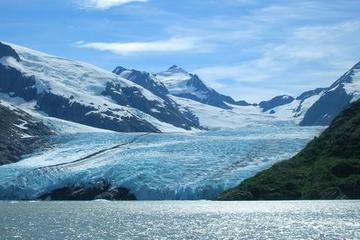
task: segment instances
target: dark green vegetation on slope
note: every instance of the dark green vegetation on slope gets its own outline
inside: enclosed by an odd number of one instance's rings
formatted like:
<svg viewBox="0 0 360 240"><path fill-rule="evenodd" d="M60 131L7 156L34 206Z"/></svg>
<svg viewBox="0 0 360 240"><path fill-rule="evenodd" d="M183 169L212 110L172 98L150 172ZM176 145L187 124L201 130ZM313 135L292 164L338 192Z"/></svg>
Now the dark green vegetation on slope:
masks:
<svg viewBox="0 0 360 240"><path fill-rule="evenodd" d="M360 198L360 100L359 100L343 111L321 135L313 140L299 153L291 159L277 163L270 168L259 173L253 177L243 181L240 185L221 194L219 200L281 200L304 199L356 199Z"/></svg>

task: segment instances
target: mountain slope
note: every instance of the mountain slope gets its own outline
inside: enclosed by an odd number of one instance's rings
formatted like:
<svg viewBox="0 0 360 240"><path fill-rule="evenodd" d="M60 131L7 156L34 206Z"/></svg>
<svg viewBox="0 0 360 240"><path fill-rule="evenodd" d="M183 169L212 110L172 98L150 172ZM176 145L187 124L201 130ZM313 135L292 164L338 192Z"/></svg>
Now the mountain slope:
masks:
<svg viewBox="0 0 360 240"><path fill-rule="evenodd" d="M28 154L45 144L46 136L51 135L52 131L46 126L41 122L23 111L15 107L0 101L0 165L11 163L19 161L22 154Z"/></svg>
<svg viewBox="0 0 360 240"><path fill-rule="evenodd" d="M164 100L164 105L166 105L166 109L172 113L164 113L164 110L159 109L159 111L152 114L158 114L157 118L166 122L167 118L176 117L178 122L177 123L175 118L172 122L175 122L172 124L179 127L190 126L194 126L200 129L199 121L197 117L188 110L184 111L180 111L178 104L169 97L169 92L165 85L154 77L154 75L143 71L131 70L119 66L114 69L113 73L114 73L141 86L150 91L150 92ZM142 104L136 107L139 109L142 110L144 105ZM184 126L178 125L180 124L184 124Z"/></svg>
<svg viewBox="0 0 360 240"><path fill-rule="evenodd" d="M236 101L230 97L219 93L213 89L207 86L196 74L192 74L177 66L175 64L167 70L156 74L154 77L164 84L170 93L175 96L186 98L206 104L226 109L232 109L228 104L240 105L244 106L251 105L244 101Z"/></svg>
<svg viewBox="0 0 360 240"><path fill-rule="evenodd" d="M231 97L220 94L207 86L202 81L198 76L190 73L175 65L171 67L166 71L156 74L152 74L135 70L129 70L121 67L117 67L114 72L127 79L142 86L158 96L171 102L175 102L184 114L192 119L195 113L196 117L203 118L196 114L207 106L197 105L200 109L194 108L195 104L188 105L183 99L189 99L203 104L217 107L230 111L236 110L236 106L241 106L248 107L242 114L247 114L254 115L260 110L266 114L270 114L278 120L285 121L294 121L302 126L327 126L336 115L353 101L357 99L360 91L360 86L358 78L359 64L357 64L342 77L329 87L325 88L319 88L307 91L301 94L296 98L286 95L277 96L267 101L261 101L258 105L254 104L250 104L244 101L234 101ZM221 115L232 115L231 111ZM226 118L223 122L227 122ZM171 96L180 97L175 98Z"/></svg>
<svg viewBox="0 0 360 240"><path fill-rule="evenodd" d="M360 61L330 86L325 88L319 88L302 93L295 99L289 96L285 99L281 100L283 96L276 97L268 101L264 101L259 104L263 111L282 117L286 116L289 119L293 118L302 126L328 126L334 118L352 102L360 98Z"/></svg>
<svg viewBox="0 0 360 240"><path fill-rule="evenodd" d="M320 97L309 109L304 116L303 120L299 124L305 126L314 125L327 125L347 106L352 102L359 98L360 90L360 62L354 66L334 83L328 88L323 90Z"/></svg>
<svg viewBox="0 0 360 240"><path fill-rule="evenodd" d="M274 200L297 199L328 199L343 198L356 199L360 198L360 100L358 100L334 119L331 125L320 136L312 141L299 153L289 160L278 163L266 170L244 181L237 187L221 194L219 200Z"/></svg>
<svg viewBox="0 0 360 240"><path fill-rule="evenodd" d="M100 68L84 63L53 56L19 46L2 44L0 48L0 91L14 97L20 97L28 101L35 101L37 110L44 112L48 115L66 120L100 128L118 131L144 131L157 132L161 131L159 122L186 129L200 125L195 119L188 119L170 103L139 85Z"/></svg>
<svg viewBox="0 0 360 240"><path fill-rule="evenodd" d="M167 95L169 92L168 90L163 83L159 81L151 74L144 71L140 71L132 69L132 70L127 69L120 66L118 66L113 70L113 74L114 73L143 87L159 97L163 97Z"/></svg>
<svg viewBox="0 0 360 240"><path fill-rule="evenodd" d="M290 103L294 100L294 98L290 96L286 95L282 95L273 98L267 101L263 101L259 103L260 108L265 112L276 107Z"/></svg>

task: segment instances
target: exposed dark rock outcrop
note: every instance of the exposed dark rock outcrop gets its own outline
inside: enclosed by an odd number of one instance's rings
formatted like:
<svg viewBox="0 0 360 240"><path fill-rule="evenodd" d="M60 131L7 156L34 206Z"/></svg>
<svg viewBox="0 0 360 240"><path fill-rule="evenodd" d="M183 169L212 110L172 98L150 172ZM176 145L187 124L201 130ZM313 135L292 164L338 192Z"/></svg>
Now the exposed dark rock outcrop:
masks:
<svg viewBox="0 0 360 240"><path fill-rule="evenodd" d="M273 99L267 101L263 101L259 103L260 108L265 112L276 107L290 103L295 100L294 99L292 96L285 95L281 95L283 96L279 96L272 98Z"/></svg>
<svg viewBox="0 0 360 240"><path fill-rule="evenodd" d="M156 95L163 98L164 97L169 93L168 89L166 88L164 84L158 81L155 81L154 77L149 73L144 71L138 71L133 69L131 70L126 69L120 66L117 66L112 72L139 85L143 87L151 92Z"/></svg>
<svg viewBox="0 0 360 240"><path fill-rule="evenodd" d="M83 124L95 127L118 131L122 131L127 132L131 131L138 132L158 132L159 130L147 122L134 116L125 118L121 118L121 114L117 115L116 110L106 112L106 114L101 114L94 106L86 105L60 95L57 95L49 91L41 93L37 93L35 78L32 76L25 76L20 72L13 68L0 65L0 92L8 93L13 97L20 97L27 101L35 100L39 109L50 116Z"/></svg>
<svg viewBox="0 0 360 240"><path fill-rule="evenodd" d="M359 71L360 67L360 62L355 65L328 88L313 90L321 93L320 98L309 108L300 124L300 125L304 126L321 125L329 125L334 118L343 110L348 106L353 98L353 93L345 91L345 85L354 82L353 76Z"/></svg>
<svg viewBox="0 0 360 240"><path fill-rule="evenodd" d="M53 134L51 130L41 122L35 119L31 116L23 111L14 107L9 107L4 105L0 103L0 165L7 164L19 161L23 154L28 154L32 152L37 149L47 145L47 140L46 136Z"/></svg>
<svg viewBox="0 0 360 240"><path fill-rule="evenodd" d="M359 93L357 82L352 87L348 87L355 82L359 73L360 67L360 62L356 64L348 71L330 86L323 88L317 88L313 90L303 92L295 99L289 96L278 96L268 101L263 101L258 104L263 110L265 112L269 111L269 113L275 114L276 112L273 108L291 103L296 100L296 106L292 110L292 116L296 118L301 117L299 125L304 126L326 126L330 124L332 120L354 100Z"/></svg>
<svg viewBox="0 0 360 240"><path fill-rule="evenodd" d="M209 105L219 107L225 109L231 109L233 108L226 103L237 105L244 105L244 102L237 102L229 96L223 95L219 93L213 89L207 87L196 74L190 74L191 77L186 83L187 86L193 88L197 90L197 92L201 92L206 95L205 97L201 98L197 95L193 93L183 93L173 94L176 95L176 96L186 98L203 103Z"/></svg>
<svg viewBox="0 0 360 240"><path fill-rule="evenodd" d="M244 106L252 105L244 101L236 101L229 96L224 95L219 93L213 89L209 87L200 79L198 75L190 73L181 68L176 65L173 65L167 70L154 75L154 77L163 82L169 91L172 95L193 100L199 102L209 105L226 109L231 109L233 108L228 104Z"/></svg>
<svg viewBox="0 0 360 240"><path fill-rule="evenodd" d="M3 44L1 41L0 44L0 58L5 57L11 57L15 58L19 63L21 60L19 56L13 48L12 49L9 45Z"/></svg>
<svg viewBox="0 0 360 240"><path fill-rule="evenodd" d="M323 91L327 89L325 88L316 88L318 89L311 90L304 92L297 97L296 100L298 100L302 101L306 99L315 95L317 95L321 93Z"/></svg>
<svg viewBox="0 0 360 240"><path fill-rule="evenodd" d="M77 201L84 200L95 200L99 199L110 200L136 200L136 196L129 191L129 189L122 187L113 187L109 184L104 181L100 181L95 183L90 183L86 185L77 185L66 187L59 188L51 191L51 192L42 195L37 199L46 200L58 200L56 201L67 200Z"/></svg>
<svg viewBox="0 0 360 240"><path fill-rule="evenodd" d="M190 130L192 126L198 128L200 127L198 118L193 116L190 118L182 113L178 108L175 102L171 101L166 98L162 98L161 101L153 100L149 100L144 97L144 95L140 94L139 89L135 87L122 88L119 84L108 82L104 91L103 94L109 96L119 104L125 106L129 105L130 106L138 109L164 122L169 123L177 127L179 127Z"/></svg>
<svg viewBox="0 0 360 240"><path fill-rule="evenodd" d="M36 97L35 78L32 76L25 76L20 72L16 69L11 67L2 65L0 63L0 92L10 93L14 96L18 96L23 98L27 101L34 99ZM10 46L0 43L0 54L4 57L13 57L20 60L18 54Z"/></svg>
<svg viewBox="0 0 360 240"><path fill-rule="evenodd" d="M343 110L349 105L353 96L347 94L343 87L339 86L334 90L326 92L324 95L309 108L300 124L302 126L320 125L326 126Z"/></svg>
<svg viewBox="0 0 360 240"><path fill-rule="evenodd" d="M91 126L122 132L159 132L159 130L149 123L141 119L134 116L124 117L121 116L121 111L116 109L112 109L101 114L96 107L88 105L84 105L71 99L47 92L37 96L38 109L54 117ZM116 114L118 110L120 114Z"/></svg>

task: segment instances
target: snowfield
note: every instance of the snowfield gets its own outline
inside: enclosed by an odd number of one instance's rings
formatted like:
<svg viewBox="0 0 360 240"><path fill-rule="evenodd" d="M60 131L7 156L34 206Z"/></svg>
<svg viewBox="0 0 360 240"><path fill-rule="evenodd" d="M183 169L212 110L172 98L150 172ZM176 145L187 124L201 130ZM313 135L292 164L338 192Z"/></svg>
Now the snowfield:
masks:
<svg viewBox="0 0 360 240"><path fill-rule="evenodd" d="M271 127L267 125L250 126L229 130L204 131L176 133L119 133L108 131L91 131L87 127L78 132L74 131L65 132L52 138L53 147L31 155L27 156L20 162L0 167L0 199L24 199L34 198L50 190L64 186L79 183L89 183L103 179L109 182L114 186L121 186L129 188L139 199L147 200L156 199L213 199L221 192L236 185L242 180L271 165L276 162L290 157L300 150L311 139L324 128L318 127L300 127L288 122L273 122ZM53 121L52 125L61 129L63 122Z"/></svg>
<svg viewBox="0 0 360 240"><path fill-rule="evenodd" d="M87 113L87 115L94 113L101 115L104 118L114 118L115 115L118 120L124 119L132 117L144 120L152 125L161 131L181 131L181 129L171 124L160 120L150 114L153 112L158 112L166 107L163 99L155 95L146 89L134 83L111 72L92 65L91 64L50 55L34 50L13 44L9 44L21 58L21 62L17 62L15 58L8 56L0 58L0 64L6 67L10 67L16 69L21 72L24 76L35 78L35 86L38 94L49 92L70 99L72 103L77 102L84 106L92 107L96 110ZM108 96L102 94L106 87L107 83L113 83L120 86L122 89L136 88L135 94L136 94L145 101L150 102L159 107L159 109L153 109L149 114L134 107L120 105ZM5 98L0 97L13 103L13 100L5 96ZM33 110L36 104L33 104Z"/></svg>
<svg viewBox="0 0 360 240"><path fill-rule="evenodd" d="M279 117L266 113L262 112L258 106L238 106L227 104L233 108L229 110L200 103L196 101L189 99L173 96L170 97L181 106L184 110L187 109L191 110L199 119L201 127L202 126L212 130L221 129L223 130L227 129L236 129L248 126L256 126L260 125L263 126L267 125L269 126L273 126L273 123L279 121ZM293 118L289 117L284 119L290 122L293 121Z"/></svg>
<svg viewBox="0 0 360 240"><path fill-rule="evenodd" d="M175 95L182 94L191 94L199 98L200 99L205 99L206 97L206 93L201 91L197 91L197 89L192 86L188 86L188 81L190 81L193 76L192 76L187 72L181 68L177 66L172 66L171 68L166 71L156 74L155 78L164 84L171 94Z"/></svg>

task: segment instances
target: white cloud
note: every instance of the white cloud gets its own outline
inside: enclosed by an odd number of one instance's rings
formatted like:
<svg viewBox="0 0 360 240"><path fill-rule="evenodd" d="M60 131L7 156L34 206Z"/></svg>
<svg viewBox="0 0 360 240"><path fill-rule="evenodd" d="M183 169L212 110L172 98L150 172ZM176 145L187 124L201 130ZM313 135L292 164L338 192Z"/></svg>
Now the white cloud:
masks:
<svg viewBox="0 0 360 240"><path fill-rule="evenodd" d="M328 24L312 26L293 27L288 30L287 36L282 38L280 42L266 45L259 47L260 51L259 55L253 59L244 60L237 64L226 64L204 67L195 69L195 72L208 82L210 86L222 88L224 92L233 96L241 99L246 97L250 100L259 99L264 99L262 94L252 96L244 91L244 86L259 87L259 93L264 92L259 86L268 86L275 95L276 89L284 89L284 94L291 94L295 96L303 91L318 87L324 87L329 85L339 77L360 59L353 53L358 52L359 47L358 43L360 30L360 20L353 20L332 24Z"/></svg>
<svg viewBox="0 0 360 240"><path fill-rule="evenodd" d="M101 10L105 10L115 6L117 6L133 2L146 2L149 0L78 0L77 2L80 7L85 8L92 8Z"/></svg>
<svg viewBox="0 0 360 240"><path fill-rule="evenodd" d="M210 51L211 47L210 45L201 43L201 40L197 38L174 38L176 37L163 40L144 42L125 42L127 43L115 42L110 43L102 42L94 42L78 44L78 47L85 48L90 48L105 51L109 51L116 54L121 55L126 55L134 53L158 53L175 52L188 51L205 52Z"/></svg>
<svg viewBox="0 0 360 240"><path fill-rule="evenodd" d="M284 70L284 67L276 62L269 58L262 58L235 65L231 65L213 66L196 69L195 72L204 79L214 84L218 81L226 79L230 79L235 81L239 83L252 83L270 80L272 76Z"/></svg>
<svg viewBox="0 0 360 240"><path fill-rule="evenodd" d="M171 12L156 22L162 31L154 33L161 40L146 42L147 41L110 43L101 42L89 43L79 43L78 46L112 52L117 54L124 55L139 53L149 53L150 58L155 53L162 53L173 52L179 55L174 54L164 61L171 61L171 64L178 63L177 55L184 62L183 53L211 52L213 54L193 54L187 64L211 86L218 90L231 95L239 99L263 99L271 93L276 94L280 93L297 95L304 90L328 85L354 64L358 61L360 25L360 19L356 10L351 7L356 1L337 2L308 0L300 1L286 1L286 4L275 0L265 4L257 4L249 0L211 0L212 4L220 2L235 6L251 3L251 7L246 9L246 12L235 15L231 14L208 16L201 15L194 17ZM259 97L255 94L257 87L262 93ZM169 39L164 39L160 36L173 36Z"/></svg>

